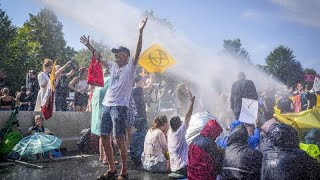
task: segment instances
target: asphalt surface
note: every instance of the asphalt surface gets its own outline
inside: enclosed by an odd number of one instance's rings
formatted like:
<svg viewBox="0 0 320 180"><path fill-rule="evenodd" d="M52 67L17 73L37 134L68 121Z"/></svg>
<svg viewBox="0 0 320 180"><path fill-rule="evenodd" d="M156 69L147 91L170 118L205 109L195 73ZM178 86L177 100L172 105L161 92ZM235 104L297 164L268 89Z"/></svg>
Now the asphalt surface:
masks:
<svg viewBox="0 0 320 180"><path fill-rule="evenodd" d="M58 161L45 162L39 163L32 163L40 166L44 166L44 168L40 169L35 168L24 165L18 164L3 167L0 167L0 179L13 180L77 180L94 180L100 175L104 174L107 170L107 166L98 161L98 157L96 154L95 156L78 158ZM168 179L167 174L152 173L144 171L134 166L130 160L128 163L128 172L130 180L161 180ZM120 165L117 165L118 173L120 170Z"/></svg>

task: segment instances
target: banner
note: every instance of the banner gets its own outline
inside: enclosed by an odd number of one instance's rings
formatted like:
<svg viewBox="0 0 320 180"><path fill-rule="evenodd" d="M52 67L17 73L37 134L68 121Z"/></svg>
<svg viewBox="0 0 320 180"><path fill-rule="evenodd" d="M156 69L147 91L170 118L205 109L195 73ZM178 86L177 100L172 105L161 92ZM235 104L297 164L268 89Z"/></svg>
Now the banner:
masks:
<svg viewBox="0 0 320 180"><path fill-rule="evenodd" d="M315 76L313 87L313 89L315 92L320 91L320 78L316 77Z"/></svg>
<svg viewBox="0 0 320 180"><path fill-rule="evenodd" d="M274 116L276 120L291 126L298 130L304 129L319 128L320 128L320 108L314 108L308 110L297 113L280 114L280 112L275 110Z"/></svg>
<svg viewBox="0 0 320 180"><path fill-rule="evenodd" d="M52 117L54 107L54 90L55 72L56 60L53 65L52 72L51 70L50 78L49 82L47 86L47 90L41 104L43 104L41 108L41 112L42 112L44 118L47 120Z"/></svg>
<svg viewBox="0 0 320 180"><path fill-rule="evenodd" d="M150 47L140 56L139 63L145 70L151 73L159 72L163 72L169 67L175 64L177 62L170 56L171 55L167 52L157 44L155 44Z"/></svg>
<svg viewBox="0 0 320 180"><path fill-rule="evenodd" d="M244 98L242 98L242 103L241 110L239 118L239 121L246 123L253 124L255 124L256 118L257 120L258 110L258 101L256 100Z"/></svg>

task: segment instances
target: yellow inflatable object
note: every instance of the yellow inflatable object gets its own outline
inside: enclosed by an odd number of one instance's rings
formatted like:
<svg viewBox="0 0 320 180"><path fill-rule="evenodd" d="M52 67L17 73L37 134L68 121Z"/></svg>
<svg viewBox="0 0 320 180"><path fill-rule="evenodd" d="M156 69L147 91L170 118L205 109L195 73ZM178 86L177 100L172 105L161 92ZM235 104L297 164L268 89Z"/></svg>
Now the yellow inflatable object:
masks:
<svg viewBox="0 0 320 180"><path fill-rule="evenodd" d="M280 114L280 110L275 107L274 109L275 109L274 117L280 122L293 126L294 128L298 130L316 128L320 128L320 108L315 108L297 113Z"/></svg>
<svg viewBox="0 0 320 180"><path fill-rule="evenodd" d="M151 73L159 72L163 72L169 67L175 64L177 62L170 56L171 55L167 52L157 44L155 44L150 47L140 56L139 63L145 70Z"/></svg>

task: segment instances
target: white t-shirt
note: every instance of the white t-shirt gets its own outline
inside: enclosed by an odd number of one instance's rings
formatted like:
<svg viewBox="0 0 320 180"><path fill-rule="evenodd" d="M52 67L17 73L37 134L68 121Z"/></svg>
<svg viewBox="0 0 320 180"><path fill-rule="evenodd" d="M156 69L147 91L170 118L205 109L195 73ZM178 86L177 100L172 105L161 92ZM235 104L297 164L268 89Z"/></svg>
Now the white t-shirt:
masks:
<svg viewBox="0 0 320 180"><path fill-rule="evenodd" d="M110 74L111 74L107 91L102 104L106 106L125 106L129 107L129 101L133 87L134 79L135 66L132 59L130 61L129 59L128 64L127 64L121 67L115 62L109 61L107 63Z"/></svg>
<svg viewBox="0 0 320 180"><path fill-rule="evenodd" d="M187 127L185 123L186 122L182 122L181 126L178 128L176 132L172 132L172 129L169 133L168 140L168 149L170 156L170 161L171 171L176 171L184 167L186 167L188 159L188 148L185 136L186 134Z"/></svg>
<svg viewBox="0 0 320 180"><path fill-rule="evenodd" d="M158 164L158 162L165 162L166 160L164 155L163 152L166 152L168 149L165 134L159 129L150 130L147 132L144 143L144 150L141 157L142 162L144 169L149 170L153 166Z"/></svg>

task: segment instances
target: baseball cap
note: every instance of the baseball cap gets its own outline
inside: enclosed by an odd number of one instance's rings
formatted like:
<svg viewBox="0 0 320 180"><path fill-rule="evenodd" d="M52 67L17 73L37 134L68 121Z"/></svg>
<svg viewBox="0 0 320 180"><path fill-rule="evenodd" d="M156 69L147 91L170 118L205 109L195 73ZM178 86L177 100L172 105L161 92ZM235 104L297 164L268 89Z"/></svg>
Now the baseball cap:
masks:
<svg viewBox="0 0 320 180"><path fill-rule="evenodd" d="M124 52L128 54L128 56L130 56L130 52L129 49L123 46L118 47L120 48L112 48L111 51L113 53Z"/></svg>

